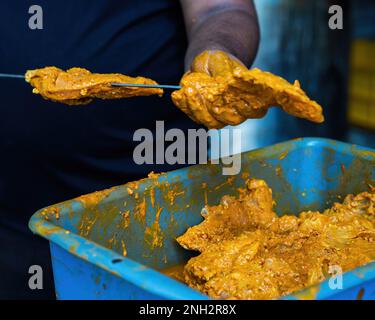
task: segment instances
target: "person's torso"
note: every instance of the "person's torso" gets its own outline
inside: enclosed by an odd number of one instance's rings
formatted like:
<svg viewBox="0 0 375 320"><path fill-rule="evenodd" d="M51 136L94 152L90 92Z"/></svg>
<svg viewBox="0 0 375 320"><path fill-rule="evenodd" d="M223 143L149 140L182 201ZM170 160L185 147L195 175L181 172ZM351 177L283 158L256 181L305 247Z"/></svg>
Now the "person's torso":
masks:
<svg viewBox="0 0 375 320"><path fill-rule="evenodd" d="M163 98L156 97L145 97L106 101L96 101L88 106L72 107L47 101L31 93L31 86L19 79L0 79L1 98L0 103L0 220L10 213L22 213L22 221L26 221L34 209L84 193L129 181L142 176L154 168L134 165L132 154L136 142L131 141L134 131L140 128L155 128L155 120L166 120L166 127L187 127L192 123L171 103L170 92L166 92ZM38 5L43 9L43 29L29 29L29 7L36 3L32 1L16 1L6 0L0 2L0 72L22 74L27 70L52 65L65 69L77 66L101 73L118 72L134 76L140 75L149 77L161 83L173 84L178 82L184 71L183 61L186 48L186 40L182 14L177 0L151 0L147 1L125 0L38 1Z"/></svg>

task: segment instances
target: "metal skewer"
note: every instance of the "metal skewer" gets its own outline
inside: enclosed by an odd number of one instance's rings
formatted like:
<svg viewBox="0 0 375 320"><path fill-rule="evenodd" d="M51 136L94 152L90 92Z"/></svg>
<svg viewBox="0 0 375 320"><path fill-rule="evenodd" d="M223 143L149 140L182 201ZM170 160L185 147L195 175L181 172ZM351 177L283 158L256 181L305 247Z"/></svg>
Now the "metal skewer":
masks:
<svg viewBox="0 0 375 320"><path fill-rule="evenodd" d="M137 84L119 83L115 82L110 84L112 85L110 86L119 87L137 87L148 88L167 89L177 90L181 89L181 87L176 85L163 85L143 84ZM0 78L17 78L24 79L25 77L24 75L12 74L4 73L0 73Z"/></svg>
<svg viewBox="0 0 375 320"><path fill-rule="evenodd" d="M25 77L24 75L10 74L4 73L0 73L0 77L5 78L20 78L24 79Z"/></svg>
<svg viewBox="0 0 375 320"><path fill-rule="evenodd" d="M119 87L137 87L150 88L169 89L178 90L182 88L180 86L172 85L162 85L144 84L132 84L122 83L118 83L114 82L116 83L111 83L112 86Z"/></svg>

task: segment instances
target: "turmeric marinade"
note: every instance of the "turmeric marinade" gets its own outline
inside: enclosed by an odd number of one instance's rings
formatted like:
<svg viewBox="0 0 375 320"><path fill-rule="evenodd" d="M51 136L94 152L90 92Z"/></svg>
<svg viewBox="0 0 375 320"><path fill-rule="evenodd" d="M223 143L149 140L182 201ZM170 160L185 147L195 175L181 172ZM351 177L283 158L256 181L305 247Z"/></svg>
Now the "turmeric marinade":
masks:
<svg viewBox="0 0 375 320"><path fill-rule="evenodd" d="M349 194L342 203L337 203L322 213L309 211L300 213L299 216L286 215L278 217L273 210L272 191L263 180L248 180L245 188L240 190L239 198L224 196L218 206L206 206L203 211L204 222L189 229L176 240L186 249L200 251L199 255L189 260L185 266L183 274L184 282L213 298L226 299L272 299L291 293L322 281L329 276L330 266L340 266L344 272L375 260L375 191L361 193L355 196Z"/></svg>
<svg viewBox="0 0 375 320"><path fill-rule="evenodd" d="M174 104L196 122L204 125L208 128L221 128L227 125L237 125L249 118L260 118L265 116L269 108L273 106L278 106L291 115L319 123L324 121L322 106L310 99L301 88L298 80L292 84L278 76L256 69L249 70L239 62L222 51L205 51L196 57L189 72L184 75L181 81L181 89L173 92L172 97ZM45 68L27 71L25 78L34 88L33 92L41 95L46 99L71 105L88 104L95 98L106 99L115 99L136 96L162 95L164 90L157 88L123 87L112 87L111 82L157 85L155 81L147 78L139 77L134 78L120 74L96 74L82 68L72 68L66 71L60 69L56 67L45 67Z"/></svg>
<svg viewBox="0 0 375 320"><path fill-rule="evenodd" d="M322 107L316 102L310 99L301 88L298 80L292 84L278 76L255 68L250 70L237 61L229 57L226 53L219 51L206 51L196 57L192 65L192 71L185 74L181 81L181 90L173 92L172 97L174 103L193 120L210 128L221 128L227 125L237 125L249 118L261 118L265 116L269 108L273 106L278 106L291 115L309 120L313 122L320 123L324 121Z"/></svg>
<svg viewBox="0 0 375 320"><path fill-rule="evenodd" d="M66 71L60 69L56 67L47 67L40 69L30 70L26 72L25 77L26 81L30 83L34 88L32 93L39 94L46 99L70 105L80 105L90 103L94 98L105 99L113 99L126 98L136 96L163 95L163 89L151 88L129 87L114 87L110 84L114 82L137 84L158 84L150 79L142 77L131 77L117 73L111 74L102 74L92 73L88 70L81 68L72 68Z"/></svg>

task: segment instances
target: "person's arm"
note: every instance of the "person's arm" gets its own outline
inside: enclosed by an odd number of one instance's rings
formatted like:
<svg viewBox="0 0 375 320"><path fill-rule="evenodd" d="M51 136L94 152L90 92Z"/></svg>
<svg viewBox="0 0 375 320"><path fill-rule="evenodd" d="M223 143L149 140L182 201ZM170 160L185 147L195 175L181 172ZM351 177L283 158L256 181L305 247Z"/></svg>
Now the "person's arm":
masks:
<svg viewBox="0 0 375 320"><path fill-rule="evenodd" d="M252 0L180 0L183 10L186 28L189 41L189 46L186 54L185 63L186 70L189 69L194 58L204 51L209 50L221 50L235 57L247 66L251 65L256 55L259 41L259 27L255 8Z"/></svg>
<svg viewBox="0 0 375 320"><path fill-rule="evenodd" d="M260 118L265 116L269 108L273 106L279 106L285 111L295 116L319 123L324 121L322 107L317 103L309 99L305 92L301 89L298 81L292 84L281 78L255 68L250 70L246 67L251 65L256 55L259 41L259 30L255 8L252 0L181 0L189 41L189 47L186 55L185 66L187 71L180 81L181 89L172 93L173 102L194 121L204 125L208 128L222 128L227 125L237 125L250 118Z"/></svg>

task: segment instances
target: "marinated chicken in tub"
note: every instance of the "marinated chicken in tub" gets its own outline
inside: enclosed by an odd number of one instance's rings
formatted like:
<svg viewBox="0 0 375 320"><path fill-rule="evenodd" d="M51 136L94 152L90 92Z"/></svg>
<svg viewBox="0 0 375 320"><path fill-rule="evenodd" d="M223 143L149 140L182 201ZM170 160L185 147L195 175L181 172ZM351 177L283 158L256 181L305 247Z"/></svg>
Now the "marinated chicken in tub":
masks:
<svg viewBox="0 0 375 320"><path fill-rule="evenodd" d="M183 274L184 282L213 298L224 299L272 299L292 293L322 281L339 270L347 271L375 260L375 192L364 192L357 195L348 195L342 203L336 203L330 208L321 213L309 211L300 213L298 216L284 215L279 218L273 210L272 190L261 180L249 180L244 189L240 191L239 197L224 196L218 206L207 206L203 211L204 222L190 228L177 241L186 249L200 251L199 255L189 260L185 266Z"/></svg>

